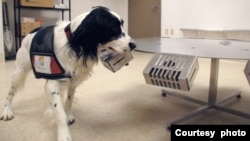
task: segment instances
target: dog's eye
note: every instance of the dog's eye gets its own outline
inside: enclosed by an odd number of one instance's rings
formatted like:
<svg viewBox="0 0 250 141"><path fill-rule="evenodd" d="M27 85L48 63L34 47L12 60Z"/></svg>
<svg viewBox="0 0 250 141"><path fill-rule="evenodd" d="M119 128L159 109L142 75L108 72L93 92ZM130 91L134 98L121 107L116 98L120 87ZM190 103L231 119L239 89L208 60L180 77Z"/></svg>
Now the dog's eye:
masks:
<svg viewBox="0 0 250 141"><path fill-rule="evenodd" d="M121 24L123 27L124 21L124 20L121 20Z"/></svg>
<svg viewBox="0 0 250 141"><path fill-rule="evenodd" d="M124 31L122 34L123 38L125 35Z"/></svg>

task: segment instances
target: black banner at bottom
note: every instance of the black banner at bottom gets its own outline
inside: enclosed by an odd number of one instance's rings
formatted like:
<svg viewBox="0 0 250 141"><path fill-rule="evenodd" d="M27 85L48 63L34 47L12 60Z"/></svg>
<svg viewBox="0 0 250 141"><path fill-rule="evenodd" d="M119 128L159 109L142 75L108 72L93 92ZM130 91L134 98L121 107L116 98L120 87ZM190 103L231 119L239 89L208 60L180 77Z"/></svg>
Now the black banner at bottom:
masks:
<svg viewBox="0 0 250 141"><path fill-rule="evenodd" d="M171 128L171 141L191 140L193 139L205 141L228 141L230 140L249 141L250 137L250 125L172 125Z"/></svg>

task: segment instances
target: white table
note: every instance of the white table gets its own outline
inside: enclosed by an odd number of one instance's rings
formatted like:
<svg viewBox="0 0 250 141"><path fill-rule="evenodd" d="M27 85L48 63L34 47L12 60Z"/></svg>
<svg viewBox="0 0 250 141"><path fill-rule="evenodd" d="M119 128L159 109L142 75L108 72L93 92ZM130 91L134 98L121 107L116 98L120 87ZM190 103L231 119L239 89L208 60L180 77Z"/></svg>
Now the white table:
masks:
<svg viewBox="0 0 250 141"><path fill-rule="evenodd" d="M186 120L194 116L205 112L210 109L214 109L245 118L250 119L250 114L227 108L218 105L232 98L236 97L240 98L240 92L229 96L219 101L216 100L217 94L218 75L219 67L219 59L241 59L245 60L250 59L250 42L236 41L215 40L203 39L194 39L172 38L141 38L139 39L135 39L137 46L137 50L148 52L174 53L179 54L193 55L198 57L207 58L211 58L210 80L208 97L208 101L203 101L199 100L186 96L175 93L170 93L166 90L162 90L163 94L174 96L203 106L187 114L179 116L170 122L170 126L168 128L173 124Z"/></svg>

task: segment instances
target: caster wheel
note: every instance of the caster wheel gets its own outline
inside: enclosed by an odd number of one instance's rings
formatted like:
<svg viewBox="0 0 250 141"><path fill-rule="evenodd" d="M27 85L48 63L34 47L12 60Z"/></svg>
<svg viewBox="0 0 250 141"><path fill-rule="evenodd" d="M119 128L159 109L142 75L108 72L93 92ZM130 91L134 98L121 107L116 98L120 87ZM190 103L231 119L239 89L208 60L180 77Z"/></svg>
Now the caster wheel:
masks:
<svg viewBox="0 0 250 141"><path fill-rule="evenodd" d="M167 129L167 131L171 131L171 127L169 126L165 129Z"/></svg>
<svg viewBox="0 0 250 141"><path fill-rule="evenodd" d="M241 95L237 95L236 98L241 98Z"/></svg>
<svg viewBox="0 0 250 141"><path fill-rule="evenodd" d="M162 96L165 97L168 95L166 93L162 93Z"/></svg>

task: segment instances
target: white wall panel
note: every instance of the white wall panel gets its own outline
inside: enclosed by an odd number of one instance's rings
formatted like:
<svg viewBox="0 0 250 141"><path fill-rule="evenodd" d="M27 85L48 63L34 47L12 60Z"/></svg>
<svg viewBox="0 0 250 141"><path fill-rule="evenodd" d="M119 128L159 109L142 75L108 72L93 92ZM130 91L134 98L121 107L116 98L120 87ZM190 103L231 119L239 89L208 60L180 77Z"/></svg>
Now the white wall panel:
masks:
<svg viewBox="0 0 250 141"><path fill-rule="evenodd" d="M182 35L180 28L187 28L210 29L223 29L227 30L232 29L250 29L250 16L249 12L250 6L250 0L162 0L162 33L161 31L163 37L168 35L165 35L165 29L174 29L174 33L173 37L181 37Z"/></svg>

